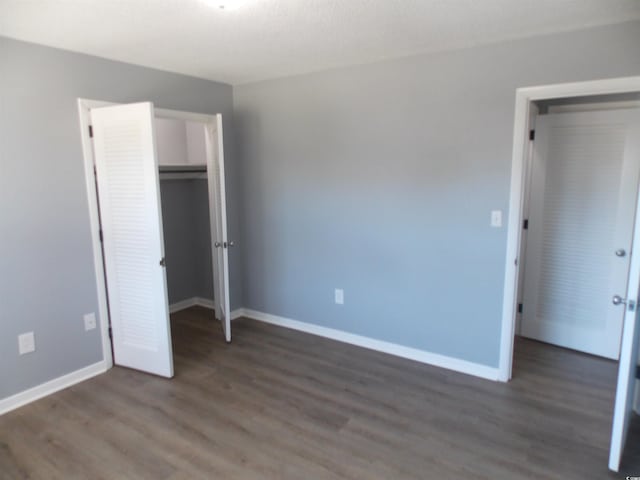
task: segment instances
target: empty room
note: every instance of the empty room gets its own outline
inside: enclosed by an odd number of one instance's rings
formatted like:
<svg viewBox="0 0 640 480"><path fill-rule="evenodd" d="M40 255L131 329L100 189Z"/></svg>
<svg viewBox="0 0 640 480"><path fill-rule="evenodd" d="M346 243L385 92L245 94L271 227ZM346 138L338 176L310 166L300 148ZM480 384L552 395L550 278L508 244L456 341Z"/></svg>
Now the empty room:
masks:
<svg viewBox="0 0 640 480"><path fill-rule="evenodd" d="M0 0L0 480L27 479L624 479L640 477L640 0Z"/></svg>

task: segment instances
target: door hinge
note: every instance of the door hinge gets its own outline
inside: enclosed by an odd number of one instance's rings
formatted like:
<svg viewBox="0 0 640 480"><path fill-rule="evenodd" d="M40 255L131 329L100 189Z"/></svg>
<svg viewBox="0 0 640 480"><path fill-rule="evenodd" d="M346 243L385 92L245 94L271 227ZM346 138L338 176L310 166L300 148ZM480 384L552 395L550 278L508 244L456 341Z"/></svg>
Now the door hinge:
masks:
<svg viewBox="0 0 640 480"><path fill-rule="evenodd" d="M99 238L101 243L103 243L104 242L103 231L101 228L99 231Z"/></svg>
<svg viewBox="0 0 640 480"><path fill-rule="evenodd" d="M520 303L518 305L518 313L522 313L523 311L523 305L524 304Z"/></svg>
<svg viewBox="0 0 640 480"><path fill-rule="evenodd" d="M108 334L110 339L113 340L113 335L112 328L110 325L108 328Z"/></svg>
<svg viewBox="0 0 640 480"><path fill-rule="evenodd" d="M637 365L635 375L636 379L640 379L640 365Z"/></svg>
<svg viewBox="0 0 640 480"><path fill-rule="evenodd" d="M92 125L90 125L88 126L89 134L90 138L93 138L93 130Z"/></svg>
<svg viewBox="0 0 640 480"><path fill-rule="evenodd" d="M523 224L523 229L527 230L529 226L529 221L528 219L524 219Z"/></svg>
<svg viewBox="0 0 640 480"><path fill-rule="evenodd" d="M533 128L531 131L530 129L529 135L529 139L530 141L534 141L535 137L535 131Z"/></svg>
<svg viewBox="0 0 640 480"><path fill-rule="evenodd" d="M166 266L166 262L165 257L162 257L159 263L160 265L160 266L164 267Z"/></svg>

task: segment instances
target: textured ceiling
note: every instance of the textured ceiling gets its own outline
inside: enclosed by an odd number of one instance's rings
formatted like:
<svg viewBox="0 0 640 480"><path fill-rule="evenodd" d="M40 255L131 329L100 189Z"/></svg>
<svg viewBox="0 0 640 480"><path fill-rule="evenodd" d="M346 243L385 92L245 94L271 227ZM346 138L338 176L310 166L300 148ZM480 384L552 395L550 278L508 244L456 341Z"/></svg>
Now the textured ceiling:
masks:
<svg viewBox="0 0 640 480"><path fill-rule="evenodd" d="M118 60L235 84L420 53L466 47L509 39L640 19L640 0L246 0L246 4L234 10L213 8L203 0L0 0L0 35Z"/></svg>

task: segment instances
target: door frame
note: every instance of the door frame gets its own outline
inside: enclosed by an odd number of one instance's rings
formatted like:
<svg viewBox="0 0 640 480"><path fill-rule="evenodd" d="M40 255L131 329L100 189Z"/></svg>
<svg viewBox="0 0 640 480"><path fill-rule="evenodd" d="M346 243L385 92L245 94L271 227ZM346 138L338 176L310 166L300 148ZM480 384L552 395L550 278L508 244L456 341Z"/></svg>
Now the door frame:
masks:
<svg viewBox="0 0 640 480"><path fill-rule="evenodd" d="M509 212L507 227L507 245L505 261L505 279L504 283L498 381L507 382L512 378L512 372L514 341L517 313L517 299L519 283L520 257L522 237L522 224L524 217L525 187L529 148L529 131L531 127L531 112L535 101L574 97L629 93L640 93L640 76L619 78L518 88L516 92L510 189ZM636 215L635 222L640 224L640 215Z"/></svg>
<svg viewBox="0 0 640 480"><path fill-rule="evenodd" d="M108 303L102 247L100 237L100 220L94 169L94 158L93 145L89 130L91 109L122 104L121 103L79 98L77 102L78 108L81 140L90 224L95 276L98 302L98 310L103 356L107 370L113 366L113 357L109 333L108 310ZM169 119L197 122L204 124L208 128L217 128L217 115L212 115L158 108L154 108L155 117ZM213 180L213 149L207 149L207 179L210 184ZM212 205L210 200L210 217L211 229L214 229L212 217L214 213L212 207L219 210L222 206L216 204ZM215 278L216 266L212 265ZM211 241L212 245L215 240L212 235ZM216 259L212 257L212 263L215 264Z"/></svg>

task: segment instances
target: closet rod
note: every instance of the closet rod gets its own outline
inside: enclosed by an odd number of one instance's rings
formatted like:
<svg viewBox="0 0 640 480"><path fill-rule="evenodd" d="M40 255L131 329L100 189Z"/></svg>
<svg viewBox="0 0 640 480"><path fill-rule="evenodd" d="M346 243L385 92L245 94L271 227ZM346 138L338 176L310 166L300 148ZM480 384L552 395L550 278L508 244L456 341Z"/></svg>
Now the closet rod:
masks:
<svg viewBox="0 0 640 480"><path fill-rule="evenodd" d="M206 173L208 169L204 168L201 168L203 169L190 169L176 170L178 169L164 170L160 169L160 173L164 173L168 174L179 173L183 174L192 173Z"/></svg>
<svg viewBox="0 0 640 480"><path fill-rule="evenodd" d="M159 169L160 173L207 173L207 168L206 164L184 165L177 165L159 165Z"/></svg>

